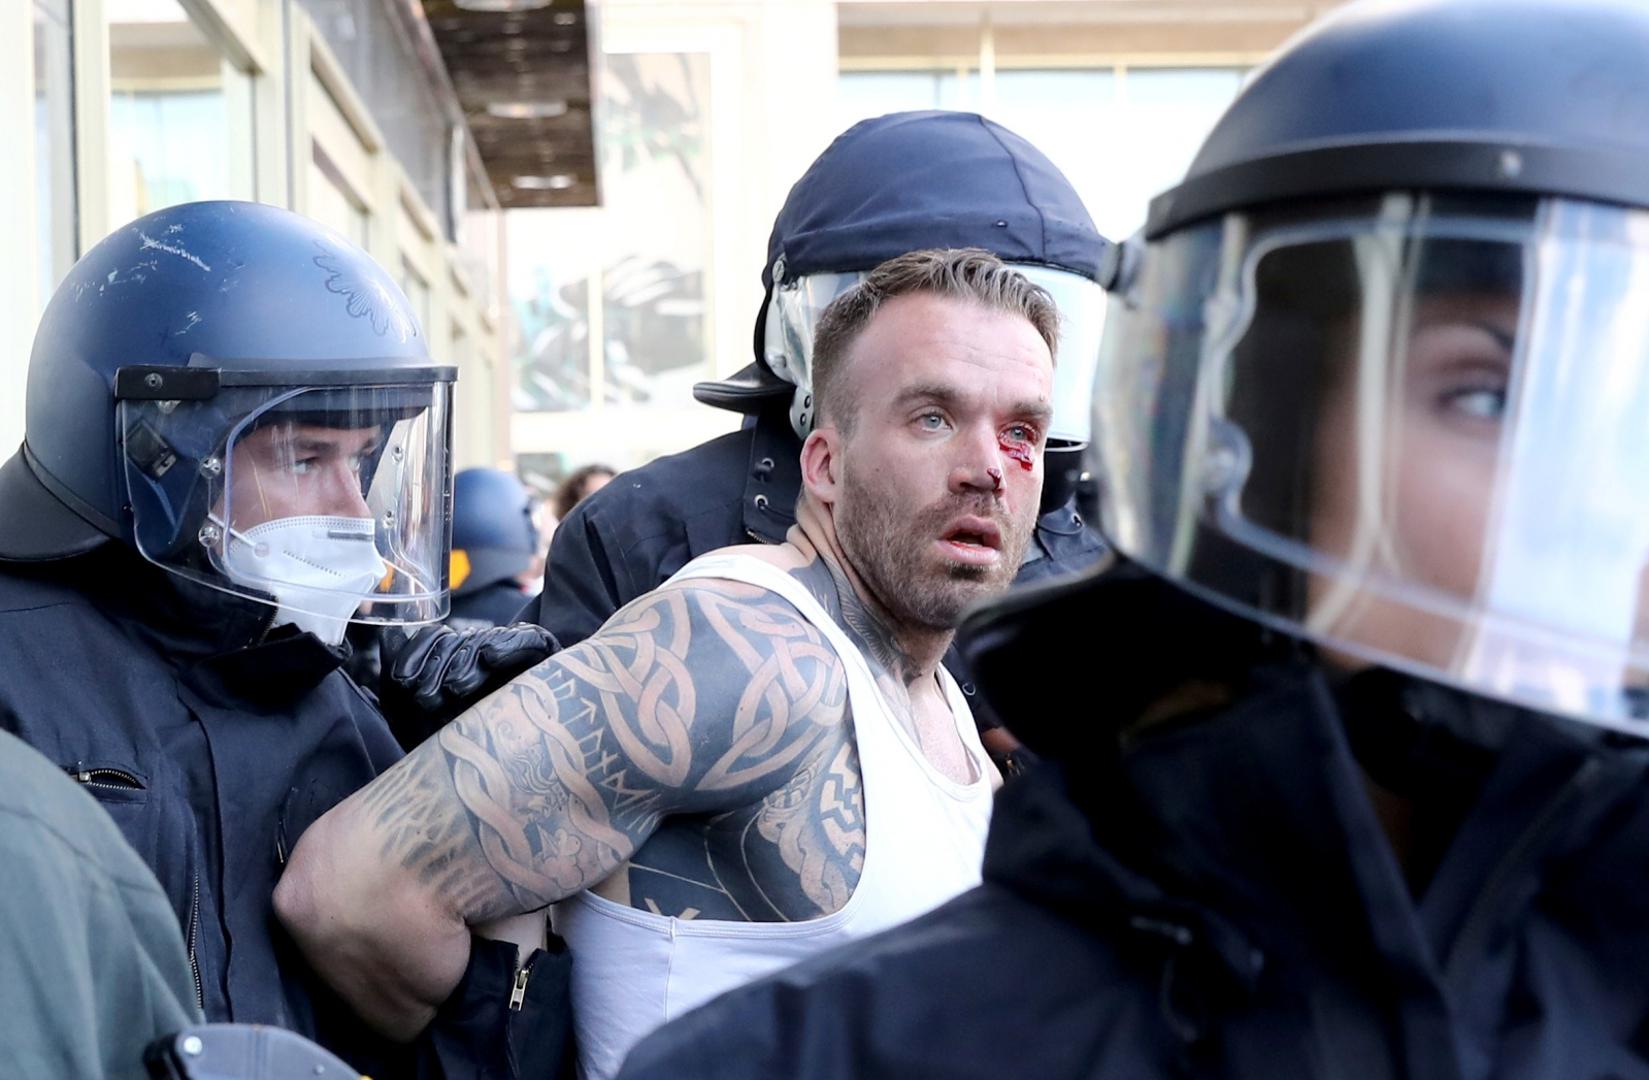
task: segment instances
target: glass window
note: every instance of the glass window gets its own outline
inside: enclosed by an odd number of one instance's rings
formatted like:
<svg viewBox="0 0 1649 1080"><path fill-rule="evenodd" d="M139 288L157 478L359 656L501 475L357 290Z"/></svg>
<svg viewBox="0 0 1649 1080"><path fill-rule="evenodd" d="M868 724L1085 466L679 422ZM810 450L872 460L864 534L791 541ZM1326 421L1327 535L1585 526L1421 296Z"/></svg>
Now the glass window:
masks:
<svg viewBox="0 0 1649 1080"><path fill-rule="evenodd" d="M1245 71L1237 68L1129 68L1121 82L1119 100L1120 115L1113 145L1128 148L1127 155L1112 155L1119 166L1113 176L1105 209L1116 231L1108 235L1122 236L1143 225L1149 200L1180 182L1204 139L1240 89ZM1129 214L1118 214L1112 207L1132 207ZM1099 220L1103 232L1107 223Z"/></svg>
<svg viewBox="0 0 1649 1080"><path fill-rule="evenodd" d="M431 292L430 285L420 273L410 262L403 258L402 267L401 286L409 301L418 320L420 333L428 340L428 330L431 325Z"/></svg>
<svg viewBox="0 0 1649 1080"><path fill-rule="evenodd" d="M977 108L977 77L975 73L953 70L875 71L842 72L838 84L839 129L844 130L859 120L898 111L938 109L968 110Z"/></svg>
<svg viewBox="0 0 1649 1080"><path fill-rule="evenodd" d="M446 114L394 12L396 4L376 0L296 0L312 18L346 76L381 131L389 153L401 166L409 181L446 230L451 216L449 168L450 140Z"/></svg>
<svg viewBox="0 0 1649 1080"><path fill-rule="evenodd" d="M469 167L467 162L463 162L464 204L457 218L458 261L468 278L481 307L486 310L496 310L498 279L500 271L500 242L502 230L502 211L489 208L485 194L481 189L482 182Z"/></svg>
<svg viewBox="0 0 1649 1080"><path fill-rule="evenodd" d="M110 221L115 225L168 205L202 199L251 197L252 123L249 77L223 60L176 0L107 0L111 59L111 96L109 161Z"/></svg>
<svg viewBox="0 0 1649 1080"><path fill-rule="evenodd" d="M1001 68L992 74L994 104L985 112L1038 147L1064 172L1082 197L1102 234L1115 238L1125 237L1143 225L1149 199L1178 183L1204 137L1239 89L1244 71L1238 68ZM941 108L978 109L984 96L978 75L948 70L848 71L840 75L838 99L844 128L859 119L903 109Z"/></svg>
<svg viewBox="0 0 1649 1080"><path fill-rule="evenodd" d="M314 146L311 158L307 197L307 211L309 216L329 226L358 246L366 248L368 236L368 215L332 161L319 146Z"/></svg>
<svg viewBox="0 0 1649 1080"><path fill-rule="evenodd" d="M603 192L602 209L512 211L510 244L512 305L521 324L517 408L533 411L579 410L595 401L617 405L692 406L691 385L711 373L706 297L710 247L708 118L710 58L702 53L609 54L602 58L598 138Z"/></svg>
<svg viewBox="0 0 1649 1080"><path fill-rule="evenodd" d="M76 258L78 225L74 141L73 76L69 0L34 0L34 53L35 201L38 278L37 301L42 308Z"/></svg>

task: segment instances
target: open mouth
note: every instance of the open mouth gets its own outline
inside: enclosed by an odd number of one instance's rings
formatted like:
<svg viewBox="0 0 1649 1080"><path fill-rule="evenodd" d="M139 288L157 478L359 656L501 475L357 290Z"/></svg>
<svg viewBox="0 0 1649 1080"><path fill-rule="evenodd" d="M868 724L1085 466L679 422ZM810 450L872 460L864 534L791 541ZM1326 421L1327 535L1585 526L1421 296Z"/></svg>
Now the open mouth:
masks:
<svg viewBox="0 0 1649 1080"><path fill-rule="evenodd" d="M971 561L975 559L991 560L995 558L1001 547L1002 539L1000 531L995 525L986 520L969 518L957 522L941 536L941 542L955 554L966 557Z"/></svg>
<svg viewBox="0 0 1649 1080"><path fill-rule="evenodd" d="M959 530L948 534L943 538L956 545L995 549L997 545L991 542L982 534L964 530Z"/></svg>

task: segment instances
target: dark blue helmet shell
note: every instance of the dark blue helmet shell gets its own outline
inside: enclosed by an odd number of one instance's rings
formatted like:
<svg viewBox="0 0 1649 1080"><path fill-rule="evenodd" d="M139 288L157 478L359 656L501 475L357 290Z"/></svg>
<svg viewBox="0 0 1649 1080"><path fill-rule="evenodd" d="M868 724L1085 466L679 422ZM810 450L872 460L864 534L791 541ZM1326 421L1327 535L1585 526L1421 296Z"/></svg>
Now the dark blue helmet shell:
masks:
<svg viewBox="0 0 1649 1080"><path fill-rule="evenodd" d="M461 595L519 574L531 566L540 546L528 490L512 473L492 468L470 468L457 473L454 482L452 549L465 552L470 564L469 576L454 590Z"/></svg>
<svg viewBox="0 0 1649 1080"><path fill-rule="evenodd" d="M48 304L37 331L28 373L25 451L0 470L0 498L13 508L30 501L52 516L51 529L10 510L0 528L0 558L49 558L94 546L106 535L132 542L128 492L118 444L114 387L117 370L136 366L203 367L228 372L271 374L276 385L289 372L293 387L316 381L358 381L431 366L423 334L399 285L374 260L332 230L292 212L261 204L223 201L186 204L152 213L113 232L75 264ZM179 447L184 454L204 454L222 434L227 397L215 411L210 401L200 402L199 447ZM42 505L42 487L60 506ZM61 514L66 505L83 527Z"/></svg>
<svg viewBox="0 0 1649 1080"><path fill-rule="evenodd" d="M979 247L1007 261L1048 265L1098 280L1108 245L1070 182L1044 154L1023 138L978 114L940 110L892 113L855 124L831 143L792 188L773 225L762 275L765 296L755 331L755 352L759 363L763 354L766 312L777 268L786 280L813 273L869 270L887 260L917 249Z"/></svg>
<svg viewBox="0 0 1649 1080"><path fill-rule="evenodd" d="M1256 74L1218 122L1180 185L1154 201L1145 233L1150 240L1206 216L1263 203L1393 190L1467 191L1569 196L1639 206L1649 205L1649 9L1641 0L1416 0L1405 3L1361 3L1342 8L1295 40Z"/></svg>

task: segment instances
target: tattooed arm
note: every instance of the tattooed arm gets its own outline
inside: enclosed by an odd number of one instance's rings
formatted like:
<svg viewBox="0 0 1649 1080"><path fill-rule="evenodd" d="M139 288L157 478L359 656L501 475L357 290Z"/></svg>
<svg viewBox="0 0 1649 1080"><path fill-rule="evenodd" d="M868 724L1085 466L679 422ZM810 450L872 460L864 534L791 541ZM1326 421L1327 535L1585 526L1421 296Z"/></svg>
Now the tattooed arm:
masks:
<svg viewBox="0 0 1649 1080"><path fill-rule="evenodd" d="M468 962L469 926L537 909L600 882L628 860L668 814L718 812L752 803L785 786L816 746L840 730L846 706L845 674L832 648L788 603L760 589L727 581L697 580L647 594L616 614L600 632L529 671L455 720L402 761L327 814L300 839L276 893L277 911L313 966L373 1025L399 1038L416 1035L456 984Z"/></svg>

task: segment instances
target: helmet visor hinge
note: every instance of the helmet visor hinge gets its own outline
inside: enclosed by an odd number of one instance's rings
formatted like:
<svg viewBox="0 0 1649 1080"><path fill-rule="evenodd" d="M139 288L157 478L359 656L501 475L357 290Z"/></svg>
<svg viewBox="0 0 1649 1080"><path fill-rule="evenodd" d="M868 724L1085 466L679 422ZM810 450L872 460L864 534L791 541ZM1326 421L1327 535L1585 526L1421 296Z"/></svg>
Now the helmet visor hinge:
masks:
<svg viewBox="0 0 1649 1080"><path fill-rule="evenodd" d="M214 368L191 368L171 366L137 365L120 367L115 374L114 393L116 400L158 401L208 400L216 396L219 390L220 372Z"/></svg>

